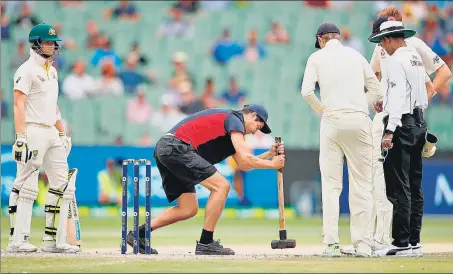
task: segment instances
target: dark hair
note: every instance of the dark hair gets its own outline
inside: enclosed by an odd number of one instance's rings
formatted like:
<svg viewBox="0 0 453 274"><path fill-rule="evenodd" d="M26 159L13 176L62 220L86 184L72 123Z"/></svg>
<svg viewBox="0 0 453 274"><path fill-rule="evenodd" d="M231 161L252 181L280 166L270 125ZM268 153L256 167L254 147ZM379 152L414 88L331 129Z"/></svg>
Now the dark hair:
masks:
<svg viewBox="0 0 453 274"><path fill-rule="evenodd" d="M206 84L210 84L213 83L213 78L212 77L208 77L207 79L206 77Z"/></svg>
<svg viewBox="0 0 453 274"><path fill-rule="evenodd" d="M387 37L388 38L400 38L404 39L405 38L403 33L393 33L389 34L383 37L383 38Z"/></svg>

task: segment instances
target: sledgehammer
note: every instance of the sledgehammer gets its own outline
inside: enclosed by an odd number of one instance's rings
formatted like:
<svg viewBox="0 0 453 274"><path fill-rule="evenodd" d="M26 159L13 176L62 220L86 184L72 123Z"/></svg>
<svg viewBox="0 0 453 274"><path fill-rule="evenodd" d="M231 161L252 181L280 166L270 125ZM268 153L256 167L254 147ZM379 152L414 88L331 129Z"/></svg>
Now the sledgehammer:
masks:
<svg viewBox="0 0 453 274"><path fill-rule="evenodd" d="M284 203L283 178L283 169L279 169L277 172L278 192L279 214L279 223L280 227L279 232L279 240L273 240L271 243L271 249L277 249L296 248L296 241L293 239L287 239L287 232L285 228L285 224ZM275 137L275 143L281 143L281 137ZM277 154L278 156L278 149Z"/></svg>

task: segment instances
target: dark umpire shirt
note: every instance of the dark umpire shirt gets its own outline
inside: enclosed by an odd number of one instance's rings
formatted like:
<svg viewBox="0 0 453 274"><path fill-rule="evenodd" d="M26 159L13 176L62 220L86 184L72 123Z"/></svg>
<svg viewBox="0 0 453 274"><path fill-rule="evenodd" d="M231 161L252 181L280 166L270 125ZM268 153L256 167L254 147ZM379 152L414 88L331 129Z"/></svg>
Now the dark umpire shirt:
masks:
<svg viewBox="0 0 453 274"><path fill-rule="evenodd" d="M180 140L188 144L192 145L199 155L213 165L222 161L231 155L235 154L235 150L231 140L230 133L234 131L240 132L245 135L244 118L242 112L229 109L207 109L194 114L181 121L168 132L172 134Z"/></svg>

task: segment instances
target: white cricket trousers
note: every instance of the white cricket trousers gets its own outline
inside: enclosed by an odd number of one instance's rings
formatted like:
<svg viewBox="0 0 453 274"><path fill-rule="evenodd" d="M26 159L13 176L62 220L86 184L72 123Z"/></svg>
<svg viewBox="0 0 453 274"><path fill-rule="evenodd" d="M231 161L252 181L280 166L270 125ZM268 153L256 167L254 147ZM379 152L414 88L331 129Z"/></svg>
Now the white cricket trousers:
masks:
<svg viewBox="0 0 453 274"><path fill-rule="evenodd" d="M375 226L375 231L374 240L383 244L390 244L390 228L392 220L393 206L391 202L387 199L383 165L379 160L381 153L381 145L384 129L383 119L386 114L382 112L375 115L372 124L372 130L374 151L373 156L373 198L374 202L373 213L373 217L372 221Z"/></svg>
<svg viewBox="0 0 453 274"><path fill-rule="evenodd" d="M67 154L62 141L58 134L58 130L54 127L50 127L38 124L28 123L26 125L26 131L27 145L29 150L33 151L32 157L26 164L22 163L17 163L17 175L13 187L20 191L23 184L26 184L34 188L38 188L39 167L43 166L48 177L49 181L49 187L53 189L62 191L67 184L68 172Z"/></svg>
<svg viewBox="0 0 453 274"><path fill-rule="evenodd" d="M350 234L352 243L355 247L362 242L370 246L372 245L372 215L373 205L372 192L373 188L372 181L372 166L373 144L371 132L372 121L366 113L360 112L323 115L320 128L320 153L319 160L321 173L322 187L323 217L323 240L324 244L340 243L338 232L339 210L339 197L342 191L344 157L346 157L349 179Z"/></svg>

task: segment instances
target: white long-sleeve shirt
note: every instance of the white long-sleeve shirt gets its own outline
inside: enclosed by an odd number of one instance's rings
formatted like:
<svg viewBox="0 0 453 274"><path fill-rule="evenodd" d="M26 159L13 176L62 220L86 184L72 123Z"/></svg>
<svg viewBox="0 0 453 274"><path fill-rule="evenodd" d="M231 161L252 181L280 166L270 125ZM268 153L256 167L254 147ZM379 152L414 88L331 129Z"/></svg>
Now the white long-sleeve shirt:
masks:
<svg viewBox="0 0 453 274"><path fill-rule="evenodd" d="M423 63L424 69L427 74L425 74L425 83L430 81L429 75L433 73L438 69L445 63L425 42L415 36L405 39L406 45L410 48L417 52L420 56ZM373 55L371 59L370 63L372 67L375 72L380 72L381 76L381 84L384 91L387 87L387 73L386 69L388 66L387 62L386 62L389 57L388 53L384 49L378 45L376 45ZM425 101L422 97L417 102L417 106L425 109L428 105L428 100Z"/></svg>
<svg viewBox="0 0 453 274"><path fill-rule="evenodd" d="M399 47L392 55L387 57L385 63L385 67L382 67L382 72L386 73L386 87L383 104L384 110L389 116L389 120L386 129L394 131L397 126L402 126L401 119L403 114L412 114L415 107L419 107L423 109L427 104L428 101L426 89L426 74L422 59L418 53L411 47Z"/></svg>
<svg viewBox="0 0 453 274"><path fill-rule="evenodd" d="M374 103L383 97L383 92L377 79L370 65L367 61L360 53L353 49L342 45L338 40L332 39L327 42L325 47L312 54L308 59L304 75L301 89L301 93L304 98L316 112L321 113L326 116L341 112L362 112L369 114L368 107L370 103ZM320 87L321 102L314 93L316 81ZM365 94L365 86L368 91Z"/></svg>

